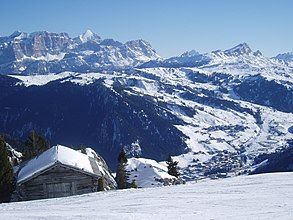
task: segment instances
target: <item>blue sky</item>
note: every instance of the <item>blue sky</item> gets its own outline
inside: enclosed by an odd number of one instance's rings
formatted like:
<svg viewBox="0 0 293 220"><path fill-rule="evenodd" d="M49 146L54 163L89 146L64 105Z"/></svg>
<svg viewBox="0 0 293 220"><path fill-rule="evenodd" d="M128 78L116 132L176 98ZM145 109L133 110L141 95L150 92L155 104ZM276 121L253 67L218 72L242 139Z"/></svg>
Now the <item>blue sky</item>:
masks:
<svg viewBox="0 0 293 220"><path fill-rule="evenodd" d="M112 38L122 41L141 38L150 42L159 54L166 57L179 54L187 50L195 49L201 52L207 52L212 50L229 48L241 42L247 42L253 50L259 49L267 56L273 56L282 52L293 51L293 0L287 0L177 0L76 0L1 0L0 5L1 9L0 16L0 36L8 35L17 30L28 32L43 30L54 32L66 32L75 37L89 28L104 38Z"/></svg>

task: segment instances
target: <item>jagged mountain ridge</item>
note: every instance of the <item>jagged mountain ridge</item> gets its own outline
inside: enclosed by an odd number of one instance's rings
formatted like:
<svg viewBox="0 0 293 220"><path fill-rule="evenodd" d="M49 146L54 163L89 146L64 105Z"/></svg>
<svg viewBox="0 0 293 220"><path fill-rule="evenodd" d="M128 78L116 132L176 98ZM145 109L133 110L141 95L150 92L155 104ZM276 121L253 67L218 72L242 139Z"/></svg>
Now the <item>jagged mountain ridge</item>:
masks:
<svg viewBox="0 0 293 220"><path fill-rule="evenodd" d="M54 142L65 144L85 144L91 146L105 158L112 168L115 168L117 154L122 146L130 155L150 158L164 161L169 154L176 156L185 179L202 178L206 176L213 177L232 175L249 170L255 157L261 153L271 152L279 148L286 148L292 136L293 113L292 68L289 63L264 57L259 51L253 52L245 42L231 49L203 54L193 51L184 53L180 56L167 59L153 60L136 67L88 73L76 72L65 72L57 74L30 76L10 75L1 77L1 109L0 120L2 124L1 130L19 137L24 135L32 128L38 129ZM91 38L91 34L87 33L86 39ZM141 44L133 44L136 48ZM45 112L43 106L47 106Z"/></svg>
<svg viewBox="0 0 293 220"><path fill-rule="evenodd" d="M157 67L207 67L224 65L235 65L233 64L242 65L249 65L258 69L263 68L287 68L291 67L292 71L292 64L290 58L290 53L288 53L271 58L266 57L258 50L253 52L247 43L242 43L230 49L224 50L217 50L207 53L202 54L194 50L188 51L180 55L165 59L152 60L141 65L140 68Z"/></svg>
<svg viewBox="0 0 293 220"><path fill-rule="evenodd" d="M279 54L274 58L282 60L287 61L293 61L293 52L286 52L288 53Z"/></svg>
<svg viewBox="0 0 293 220"><path fill-rule="evenodd" d="M0 74L21 74L26 75L56 73L66 71L77 71L82 72L97 71L113 69L119 69L137 65L153 59L159 58L159 56L149 43L143 40L135 40L124 43L119 42L112 39L103 39L88 29L84 34L74 38L69 37L68 33L52 33L44 31L29 34L18 31L7 37L0 37Z"/></svg>

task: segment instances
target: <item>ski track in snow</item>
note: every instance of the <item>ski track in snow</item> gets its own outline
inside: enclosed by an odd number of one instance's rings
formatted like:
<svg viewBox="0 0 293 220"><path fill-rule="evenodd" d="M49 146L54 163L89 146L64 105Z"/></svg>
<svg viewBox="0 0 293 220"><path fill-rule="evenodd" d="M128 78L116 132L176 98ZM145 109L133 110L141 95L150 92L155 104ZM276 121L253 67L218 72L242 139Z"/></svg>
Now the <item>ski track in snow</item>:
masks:
<svg viewBox="0 0 293 220"><path fill-rule="evenodd" d="M11 219L81 219L138 219L142 220L147 219L189 219L289 219L293 219L293 173L276 173L251 176L244 176L218 180L208 180L196 183L190 183L186 185L173 186L143 189L134 189L94 193L77 196L62 198L5 204L0 204L0 219L10 220Z"/></svg>

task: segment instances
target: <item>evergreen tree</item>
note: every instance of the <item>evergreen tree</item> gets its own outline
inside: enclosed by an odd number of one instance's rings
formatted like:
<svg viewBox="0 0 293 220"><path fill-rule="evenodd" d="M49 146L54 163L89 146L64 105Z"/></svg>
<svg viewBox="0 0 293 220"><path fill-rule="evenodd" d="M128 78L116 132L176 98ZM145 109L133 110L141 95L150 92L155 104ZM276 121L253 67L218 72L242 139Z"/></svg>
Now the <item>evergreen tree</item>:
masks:
<svg viewBox="0 0 293 220"><path fill-rule="evenodd" d="M98 183L98 191L104 191L105 189L105 178L102 176L103 177L99 178Z"/></svg>
<svg viewBox="0 0 293 220"><path fill-rule="evenodd" d="M86 150L85 148L80 148L81 153L85 154L86 155L87 155Z"/></svg>
<svg viewBox="0 0 293 220"><path fill-rule="evenodd" d="M126 168L127 163L127 159L125 151L122 149L118 157L118 164L116 174L116 180L118 189L126 189L128 186L127 180L128 178Z"/></svg>
<svg viewBox="0 0 293 220"><path fill-rule="evenodd" d="M14 184L13 169L10 163L8 156L8 152L7 148L6 143L4 140L4 138L0 137L0 203L3 202L7 202L10 200L11 192L12 194Z"/></svg>
<svg viewBox="0 0 293 220"><path fill-rule="evenodd" d="M38 134L34 131L32 131L25 142L25 146L23 154L24 160L28 160L40 154L50 148L50 144L49 143L45 138Z"/></svg>
<svg viewBox="0 0 293 220"><path fill-rule="evenodd" d="M131 185L130 183L129 188L138 188L138 187L135 180L132 180Z"/></svg>
<svg viewBox="0 0 293 220"><path fill-rule="evenodd" d="M168 166L167 165L168 169L168 174L173 175L171 176L179 177L180 175L177 169L178 169L177 167L178 163L177 161L173 161L172 157L170 156L169 156L166 162Z"/></svg>

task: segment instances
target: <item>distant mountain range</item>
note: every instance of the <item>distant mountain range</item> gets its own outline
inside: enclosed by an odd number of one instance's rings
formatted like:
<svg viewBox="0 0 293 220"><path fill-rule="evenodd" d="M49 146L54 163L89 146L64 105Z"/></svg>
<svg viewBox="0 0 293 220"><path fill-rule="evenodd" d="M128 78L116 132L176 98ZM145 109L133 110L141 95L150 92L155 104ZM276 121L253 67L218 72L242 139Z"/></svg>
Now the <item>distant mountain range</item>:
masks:
<svg viewBox="0 0 293 220"><path fill-rule="evenodd" d="M284 53L268 59L259 51L253 51L247 43L242 43L230 49L214 51L202 54L193 50L171 58L161 58L147 41L137 40L123 43L108 39L103 39L89 30L82 35L72 39L65 33L60 34L44 32L28 33L16 32L9 37L0 37L0 131L18 138L24 138L31 129L36 129L50 139L52 144L63 144L69 146L78 146L83 145L92 147L104 157L111 168L115 168L117 155L123 146L129 155L150 158L158 161L165 160L170 153L178 162L185 180L206 177L216 178L245 173L257 165L254 159L259 155L273 152L280 149L285 149L293 138L293 70L292 53Z"/></svg>
<svg viewBox="0 0 293 220"><path fill-rule="evenodd" d="M66 71L83 72L88 72L108 70L118 70L141 65L142 67L165 66L163 67L186 66L200 66L208 63L216 59L220 59L244 55L252 55L258 57L263 57L260 51L253 52L245 42L235 47L224 51L219 50L206 54L201 54L193 50L185 53L179 56L166 59L160 59L160 57L147 41L141 40L134 40L123 43L110 39L104 39L89 30L83 34L74 38L69 37L68 33L51 33L44 31L28 34L23 32L17 31L6 37L0 37L0 74L20 74L29 75L53 73L58 73ZM293 52L278 55L271 59L286 62L292 62L293 58Z"/></svg>
<svg viewBox="0 0 293 220"><path fill-rule="evenodd" d="M135 40L124 43L119 42L112 39L103 39L89 30L87 30L84 34L72 39L67 33L51 33L44 31L40 32L36 32L29 34L18 31L7 37L0 37L0 74L23 74L27 75L36 74L57 73L65 71L77 71L82 72L118 69L137 65L160 57L147 41L139 40Z"/></svg>

